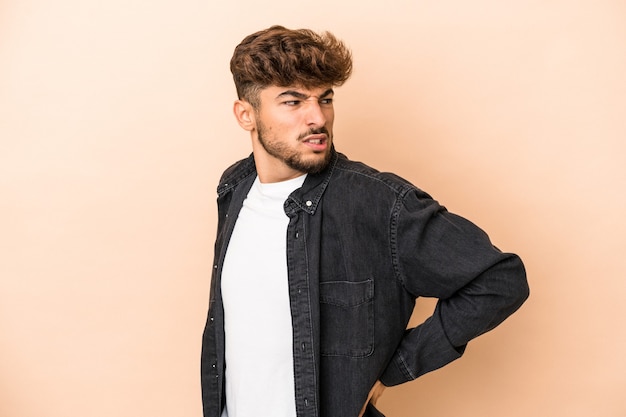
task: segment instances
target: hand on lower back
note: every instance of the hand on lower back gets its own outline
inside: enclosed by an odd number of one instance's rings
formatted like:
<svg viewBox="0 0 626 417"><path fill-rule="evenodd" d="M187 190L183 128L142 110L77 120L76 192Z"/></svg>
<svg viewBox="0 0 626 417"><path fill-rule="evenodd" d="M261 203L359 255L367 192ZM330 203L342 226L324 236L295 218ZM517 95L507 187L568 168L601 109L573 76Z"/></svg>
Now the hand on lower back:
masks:
<svg viewBox="0 0 626 417"><path fill-rule="evenodd" d="M372 388L369 393L367 399L360 412L358 417L362 417L363 416L367 406L369 402L374 406L384 391L385 387L380 381L377 381Z"/></svg>

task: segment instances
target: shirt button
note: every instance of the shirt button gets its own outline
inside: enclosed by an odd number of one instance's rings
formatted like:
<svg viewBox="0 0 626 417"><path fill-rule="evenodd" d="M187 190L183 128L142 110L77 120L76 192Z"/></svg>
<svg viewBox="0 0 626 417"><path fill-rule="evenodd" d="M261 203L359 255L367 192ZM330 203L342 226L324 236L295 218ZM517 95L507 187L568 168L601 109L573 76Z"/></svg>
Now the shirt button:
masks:
<svg viewBox="0 0 626 417"><path fill-rule="evenodd" d="M295 238L298 239L299 237L299 232L296 232L295 234Z"/></svg>
<svg viewBox="0 0 626 417"><path fill-rule="evenodd" d="M301 344L301 348L304 353L306 350L306 346L304 342Z"/></svg>
<svg viewBox="0 0 626 417"><path fill-rule="evenodd" d="M308 400L306 397L304 400L304 405L308 407L309 403L308 404Z"/></svg>
<svg viewBox="0 0 626 417"><path fill-rule="evenodd" d="M305 201L307 202L305 203L307 207L313 206L312 205L312 201L308 200L309 201Z"/></svg>

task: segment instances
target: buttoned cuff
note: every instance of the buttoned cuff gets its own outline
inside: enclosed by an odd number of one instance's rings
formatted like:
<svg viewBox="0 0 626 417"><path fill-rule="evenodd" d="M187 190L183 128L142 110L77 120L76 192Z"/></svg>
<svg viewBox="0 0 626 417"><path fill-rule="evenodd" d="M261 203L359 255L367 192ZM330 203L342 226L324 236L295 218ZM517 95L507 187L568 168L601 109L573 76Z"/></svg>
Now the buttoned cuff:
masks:
<svg viewBox="0 0 626 417"><path fill-rule="evenodd" d="M415 379L428 372L438 369L462 356L466 346L455 347L449 341L441 325L440 316L437 313L416 328L408 330L386 369L380 378L381 382L386 386L397 385Z"/></svg>

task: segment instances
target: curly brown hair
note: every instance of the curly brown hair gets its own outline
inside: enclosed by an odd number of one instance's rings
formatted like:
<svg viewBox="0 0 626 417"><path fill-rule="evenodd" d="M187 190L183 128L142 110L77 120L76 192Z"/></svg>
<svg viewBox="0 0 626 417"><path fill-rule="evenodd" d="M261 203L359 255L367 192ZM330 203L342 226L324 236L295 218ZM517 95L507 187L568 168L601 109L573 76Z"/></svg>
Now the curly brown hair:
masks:
<svg viewBox="0 0 626 417"><path fill-rule="evenodd" d="M274 26L247 36L235 49L230 65L239 98L249 102L255 107L259 107L258 94L264 88L270 86L299 86L305 88L325 86L339 86L349 79L352 71L352 55L348 48L330 32L319 33L306 29L291 30L281 26Z"/></svg>

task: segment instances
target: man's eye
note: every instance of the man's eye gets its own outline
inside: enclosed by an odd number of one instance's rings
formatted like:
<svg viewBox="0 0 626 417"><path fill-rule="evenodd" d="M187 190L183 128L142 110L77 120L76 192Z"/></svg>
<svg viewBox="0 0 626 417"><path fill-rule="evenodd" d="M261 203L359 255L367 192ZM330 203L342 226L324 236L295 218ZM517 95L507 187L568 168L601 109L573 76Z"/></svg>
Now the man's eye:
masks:
<svg viewBox="0 0 626 417"><path fill-rule="evenodd" d="M301 102L298 100L289 100L291 101L286 101L282 103L289 106L295 106L299 104Z"/></svg>
<svg viewBox="0 0 626 417"><path fill-rule="evenodd" d="M324 105L332 104L333 100L332 98L328 98L320 100L320 104L326 104Z"/></svg>

